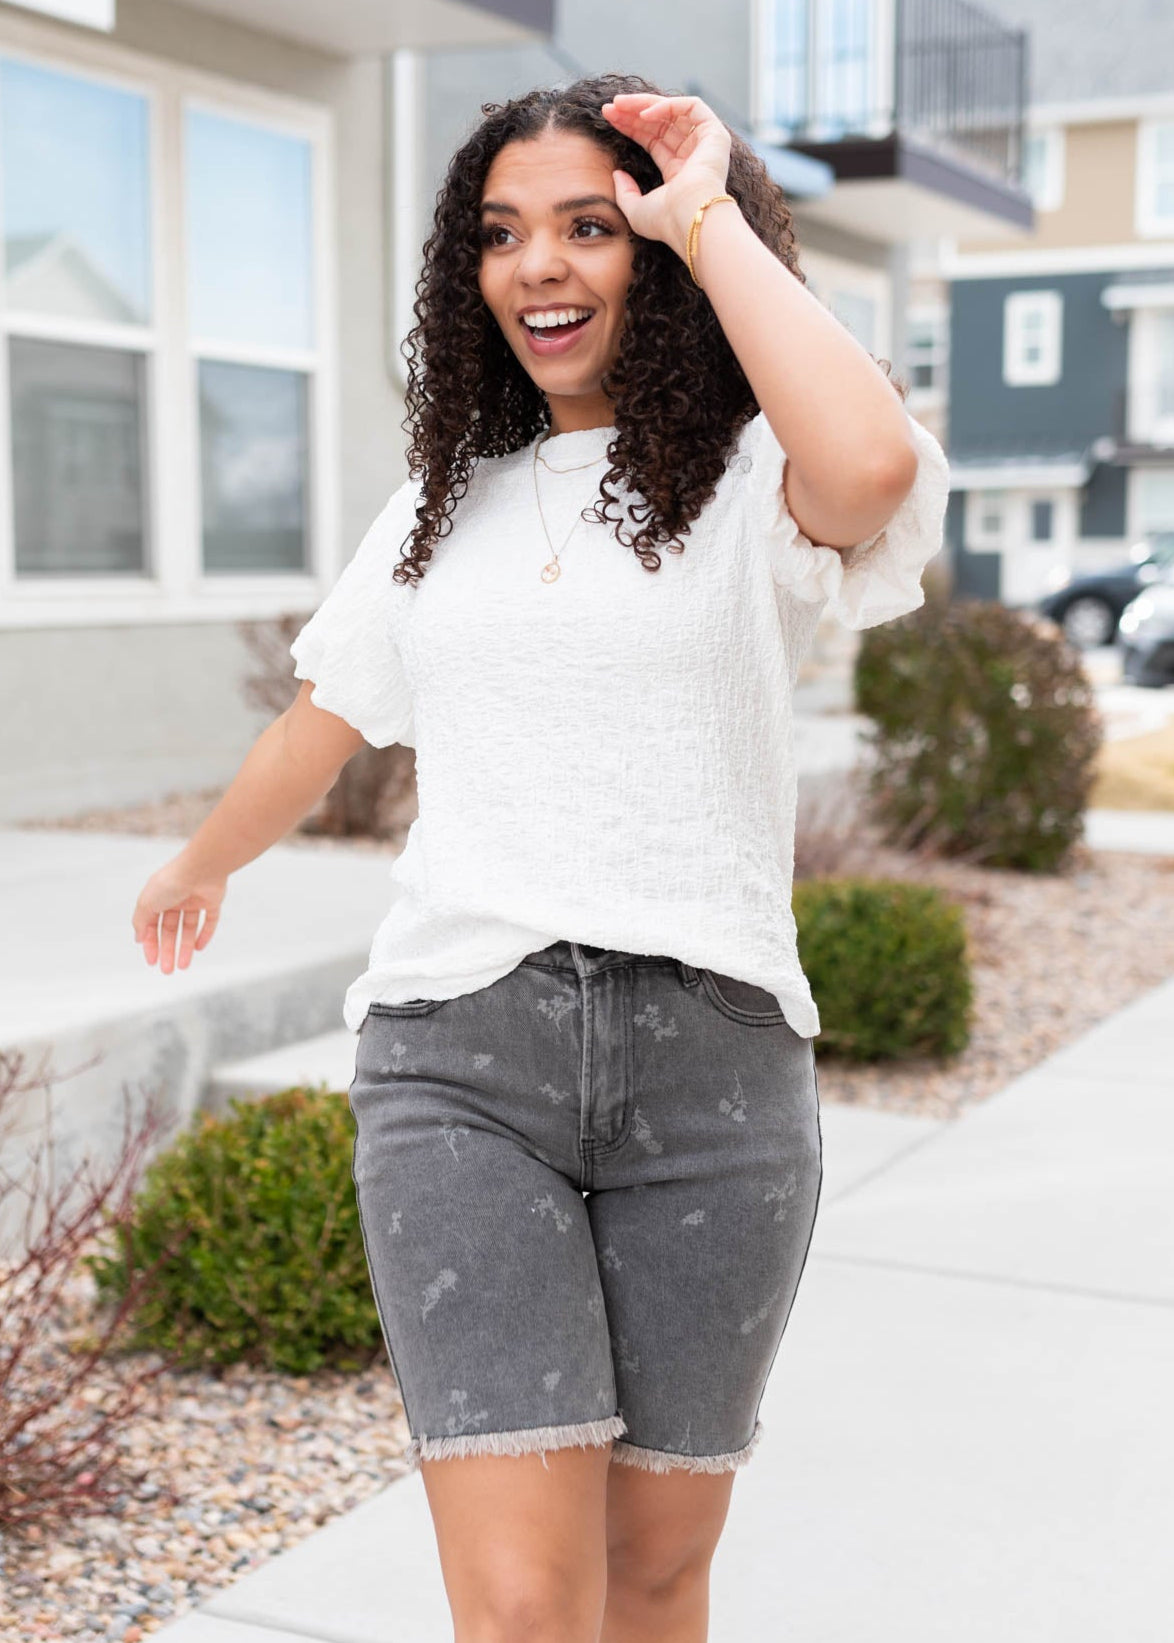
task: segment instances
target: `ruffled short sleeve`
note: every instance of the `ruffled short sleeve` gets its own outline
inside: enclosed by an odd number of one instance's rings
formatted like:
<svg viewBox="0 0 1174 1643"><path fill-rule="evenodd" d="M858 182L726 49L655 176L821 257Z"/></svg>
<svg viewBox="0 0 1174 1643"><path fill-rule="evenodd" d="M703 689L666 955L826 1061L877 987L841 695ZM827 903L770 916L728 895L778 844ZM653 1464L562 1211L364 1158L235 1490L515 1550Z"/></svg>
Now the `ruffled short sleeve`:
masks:
<svg viewBox="0 0 1174 1643"><path fill-rule="evenodd" d="M391 573L400 558L400 549L414 523L418 483L409 479L396 491L364 535L358 547L327 596L290 644L296 678L314 681L311 702L349 722L371 746L415 745L413 706L396 636L395 613L403 586L392 581Z"/></svg>
<svg viewBox="0 0 1174 1643"><path fill-rule="evenodd" d="M800 601L829 604L829 609L846 627L862 630L916 609L924 603L921 572L941 547L949 490L949 463L938 440L912 417L908 418L919 460L914 484L886 524L864 541L844 550L814 543L799 530L787 507L782 486L784 454L764 413L760 411L742 430L736 459L730 464L745 473L743 502L752 526L766 543L776 588Z"/></svg>

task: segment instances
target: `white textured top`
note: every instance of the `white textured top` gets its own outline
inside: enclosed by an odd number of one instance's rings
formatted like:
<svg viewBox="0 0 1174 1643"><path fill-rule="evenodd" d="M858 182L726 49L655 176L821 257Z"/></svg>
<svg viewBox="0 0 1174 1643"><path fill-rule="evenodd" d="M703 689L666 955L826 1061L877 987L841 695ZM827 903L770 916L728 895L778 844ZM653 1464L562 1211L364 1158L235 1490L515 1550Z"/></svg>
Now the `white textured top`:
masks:
<svg viewBox="0 0 1174 1643"><path fill-rule="evenodd" d="M576 520L596 496L614 426L566 433L547 440L541 455L562 473L537 468L544 515L562 567L555 582L540 579L550 554L535 502L532 444L507 456L480 460L419 585L390 578L414 522L419 483L409 478L391 497L329 594L292 643L296 677L316 682L311 701L351 723L374 746L414 746L420 811L390 872L393 900L374 937L367 969L347 989L343 1020L357 1031L371 1002L453 997L492 984L529 953L561 937L604 948L677 958L769 989L800 1036L817 1035L819 1016L799 961L791 903L796 797L791 694L825 604L850 628L866 628L922 605L921 571L941 545L949 466L936 438L910 418L920 463L914 486L882 531L844 554L803 537L786 508L781 488L784 454L762 412L745 425L715 492L675 554L659 547L660 569L650 573L604 523Z"/></svg>

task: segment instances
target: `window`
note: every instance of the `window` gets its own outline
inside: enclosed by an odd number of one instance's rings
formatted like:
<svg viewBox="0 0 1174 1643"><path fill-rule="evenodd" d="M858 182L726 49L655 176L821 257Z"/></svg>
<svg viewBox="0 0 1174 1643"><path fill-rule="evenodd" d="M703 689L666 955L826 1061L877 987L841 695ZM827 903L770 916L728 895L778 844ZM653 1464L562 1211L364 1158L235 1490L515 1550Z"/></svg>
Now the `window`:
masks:
<svg viewBox="0 0 1174 1643"><path fill-rule="evenodd" d="M1032 500L1031 511L1030 537L1033 542L1051 543L1054 532L1053 521L1054 505L1051 499Z"/></svg>
<svg viewBox="0 0 1174 1643"><path fill-rule="evenodd" d="M1052 385L1060 379L1063 300L1060 291L1034 290L1012 293L1005 298L1004 309L1003 380L1009 385Z"/></svg>
<svg viewBox="0 0 1174 1643"><path fill-rule="evenodd" d="M988 549L1001 547L1006 525L1006 493L1001 490L978 490L967 493L967 536L975 547Z"/></svg>
<svg viewBox="0 0 1174 1643"><path fill-rule="evenodd" d="M1168 120L1140 121L1138 128L1138 154L1135 209L1137 232L1144 235L1165 236L1174 232L1174 121Z"/></svg>
<svg viewBox="0 0 1174 1643"><path fill-rule="evenodd" d="M1028 132L1025 137L1024 150L1023 184L1038 211L1054 211L1060 208L1064 194L1064 146L1065 132L1062 127L1045 127Z"/></svg>
<svg viewBox="0 0 1174 1643"><path fill-rule="evenodd" d="M1134 540L1151 533L1174 531L1174 468L1142 468L1133 470L1129 477L1131 496L1129 536Z"/></svg>
<svg viewBox="0 0 1174 1643"><path fill-rule="evenodd" d="M1130 323L1129 346L1128 437L1139 442L1167 445L1174 442L1174 309L1155 307L1135 309Z"/></svg>
<svg viewBox="0 0 1174 1643"><path fill-rule="evenodd" d="M891 124L891 92L885 81L888 66L877 42L884 25L873 0L759 0L760 50L763 123L778 136L799 132L818 140L834 140L850 134L881 135Z"/></svg>
<svg viewBox="0 0 1174 1643"><path fill-rule="evenodd" d="M940 305L930 308L912 308L907 315L907 357L906 370L912 392L945 392L945 376L948 354L948 309Z"/></svg>
<svg viewBox="0 0 1174 1643"><path fill-rule="evenodd" d="M0 301L0 611L3 626L269 616L306 596L308 577L332 575L336 534L331 473L321 458L332 446L335 416L330 338L331 246L321 180L328 165L331 117L325 108L129 51L105 39L54 40L44 49L6 44L0 51L0 217L5 241Z"/></svg>
<svg viewBox="0 0 1174 1643"><path fill-rule="evenodd" d="M809 49L807 0L763 0L762 7L766 36L764 56L768 79L764 110L765 119L774 127L797 130L804 127L812 112L809 107L808 80Z"/></svg>
<svg viewBox="0 0 1174 1643"><path fill-rule="evenodd" d="M4 243L3 318L10 402L14 562L17 576L144 575L149 569L150 545L146 435L151 373L155 348L148 173L149 102L138 93L8 57L0 59L0 166Z"/></svg>
<svg viewBox="0 0 1174 1643"><path fill-rule="evenodd" d="M188 210L188 309L191 346L197 362L203 567L206 573L307 570L307 518L308 398L314 363L314 322L311 283L311 155L309 142L196 107L187 108L185 126L185 191Z"/></svg>

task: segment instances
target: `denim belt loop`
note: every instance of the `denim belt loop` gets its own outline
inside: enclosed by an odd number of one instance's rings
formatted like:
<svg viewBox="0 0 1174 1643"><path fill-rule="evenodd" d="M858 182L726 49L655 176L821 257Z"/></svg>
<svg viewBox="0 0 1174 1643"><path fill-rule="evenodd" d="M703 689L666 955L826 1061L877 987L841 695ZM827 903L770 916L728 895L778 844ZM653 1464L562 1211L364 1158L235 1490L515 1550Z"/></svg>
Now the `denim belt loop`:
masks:
<svg viewBox="0 0 1174 1643"><path fill-rule="evenodd" d="M678 966L682 980L686 986L695 986L699 980L699 972L697 968L683 961L677 960Z"/></svg>

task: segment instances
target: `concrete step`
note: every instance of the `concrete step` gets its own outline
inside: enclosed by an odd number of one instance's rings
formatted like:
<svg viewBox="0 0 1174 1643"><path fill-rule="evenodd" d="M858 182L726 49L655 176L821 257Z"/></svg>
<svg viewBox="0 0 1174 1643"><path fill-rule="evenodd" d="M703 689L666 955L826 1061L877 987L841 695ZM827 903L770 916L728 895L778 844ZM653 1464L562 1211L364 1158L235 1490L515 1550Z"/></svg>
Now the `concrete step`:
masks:
<svg viewBox="0 0 1174 1643"><path fill-rule="evenodd" d="M357 1034L344 1027L252 1056L223 1063L212 1069L205 1087L204 1109L224 1113L231 1098L255 1099L300 1085L315 1087L321 1085L336 1091L347 1091L354 1077Z"/></svg>
<svg viewBox="0 0 1174 1643"><path fill-rule="evenodd" d="M0 1167L25 1180L36 1148L51 1134L54 1154L48 1183L63 1186L80 1167L105 1171L119 1154L127 1112L133 1125L153 1098L165 1119L156 1147L165 1146L205 1103L212 1069L323 1034L346 1033L341 1014L346 986L365 969L372 935L388 904L391 854L356 848L313 849L278 845L231 877L215 937L187 968L167 974L147 962L133 938L130 915L147 877L184 846L181 838L10 828L0 830L0 888L7 941L0 945L0 1051L23 1057L26 1089L8 1099L0 1128ZM12 1251L24 1206L11 1204L9 1225L0 1213L0 1256Z"/></svg>

